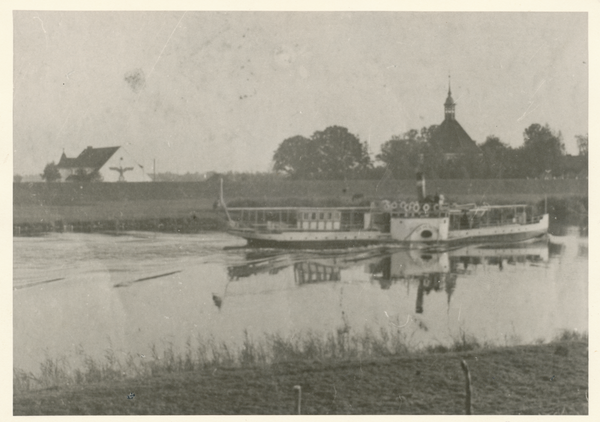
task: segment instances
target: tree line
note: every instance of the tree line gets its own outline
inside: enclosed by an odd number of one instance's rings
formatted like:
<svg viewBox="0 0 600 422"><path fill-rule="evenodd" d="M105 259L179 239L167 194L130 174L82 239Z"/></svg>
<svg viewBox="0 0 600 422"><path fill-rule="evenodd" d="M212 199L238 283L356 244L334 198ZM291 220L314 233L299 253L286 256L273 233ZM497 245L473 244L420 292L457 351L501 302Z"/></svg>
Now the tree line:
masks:
<svg viewBox="0 0 600 422"><path fill-rule="evenodd" d="M273 158L273 170L285 174L294 179L365 179L380 178L386 175L398 179L413 178L417 171L422 171L431 179L501 179L577 177L587 177L588 134L576 136L580 156L573 157L566 155L561 133L553 130L548 125L532 124L523 131L523 144L515 149L492 134L475 150L449 157L444 155L442 147L435 144L433 135L439 126L434 125L417 130L412 129L400 135L395 135L381 146L380 153L376 155L374 160L369 156L366 144L344 127L334 126L316 132L309 138L295 136L284 140L275 151Z"/></svg>
<svg viewBox="0 0 600 422"><path fill-rule="evenodd" d="M371 158L367 145L345 127L331 126L322 131L317 131L309 138L298 135L283 140L273 154L273 177L285 176L294 179L324 180L363 179L379 179L386 177L397 179L412 179L417 171L423 172L431 179L514 179L537 178L587 177L588 163L588 135L576 135L579 156L566 155L561 133L550 128L548 124L542 125L535 123L526 128L523 133L523 144L516 149L501 141L497 136L491 135L474 150L448 158L440 146L435 144L434 134L438 127L434 125L417 130L412 129L402 134L393 136L381 146L380 152ZM219 174L189 173L182 175L170 173L158 173L155 181L202 181ZM69 176L66 180L78 182L102 182L102 176L96 172L88 174L79 169L74 175ZM48 163L40 177L48 182L58 181L61 177L56 164ZM256 177L258 173L239 173L236 177ZM21 178L16 174L14 180L17 184Z"/></svg>

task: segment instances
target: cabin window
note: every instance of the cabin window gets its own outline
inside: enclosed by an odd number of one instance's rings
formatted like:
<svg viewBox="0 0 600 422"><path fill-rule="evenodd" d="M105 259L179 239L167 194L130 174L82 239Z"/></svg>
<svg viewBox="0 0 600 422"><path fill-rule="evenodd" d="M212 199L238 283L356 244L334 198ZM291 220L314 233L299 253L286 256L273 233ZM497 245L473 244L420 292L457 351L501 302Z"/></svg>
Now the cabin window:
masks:
<svg viewBox="0 0 600 422"><path fill-rule="evenodd" d="M316 218L316 213L312 213L311 218L313 220L317 219Z"/></svg>
<svg viewBox="0 0 600 422"><path fill-rule="evenodd" d="M332 219L332 214L330 211L327 215L327 219L330 220Z"/></svg>
<svg viewBox="0 0 600 422"><path fill-rule="evenodd" d="M320 213L319 215L319 219L322 220L324 219L324 213Z"/></svg>

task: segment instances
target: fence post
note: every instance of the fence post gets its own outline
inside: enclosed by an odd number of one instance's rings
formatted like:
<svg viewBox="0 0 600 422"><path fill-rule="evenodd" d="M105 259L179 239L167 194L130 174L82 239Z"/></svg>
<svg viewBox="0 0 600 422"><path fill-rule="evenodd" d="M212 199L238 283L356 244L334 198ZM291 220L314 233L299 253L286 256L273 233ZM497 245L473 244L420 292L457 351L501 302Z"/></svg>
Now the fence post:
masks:
<svg viewBox="0 0 600 422"><path fill-rule="evenodd" d="M472 415L472 403L471 405L472 392L470 372L466 362L463 358L461 361L461 366L465 375L466 385L465 383L466 389L465 415Z"/></svg>
<svg viewBox="0 0 600 422"><path fill-rule="evenodd" d="M299 385L297 385L292 388L297 391L296 401L297 413L299 416L301 413L301 386Z"/></svg>

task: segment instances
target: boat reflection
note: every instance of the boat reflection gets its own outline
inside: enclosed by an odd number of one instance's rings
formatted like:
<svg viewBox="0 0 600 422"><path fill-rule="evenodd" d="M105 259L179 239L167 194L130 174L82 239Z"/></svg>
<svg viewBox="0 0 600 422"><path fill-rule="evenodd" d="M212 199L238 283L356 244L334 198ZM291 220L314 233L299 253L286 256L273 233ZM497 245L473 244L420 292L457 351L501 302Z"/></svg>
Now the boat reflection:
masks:
<svg viewBox="0 0 600 422"><path fill-rule="evenodd" d="M506 245L497 245L493 247L481 245L472 245L444 252L431 253L416 251L405 251L391 254L381 259L379 263L369 265L368 270L374 280L378 281L382 289L389 289L393 283L403 281L408 285L412 282L418 284L415 313L424 313L424 296L434 291L445 291L449 305L457 283L458 276L467 273L480 266L495 268L499 271L503 270L505 265L529 264L536 265L548 262L549 254L549 244L546 240L542 242Z"/></svg>
<svg viewBox="0 0 600 422"><path fill-rule="evenodd" d="M368 280L379 284L382 289L386 290L396 283L405 283L408 289L412 285L417 285L416 313L424 313L424 297L432 292L446 292L449 304L459 276L476 271L478 267L485 267L487 271L503 271L507 266L524 265L542 265L548 262L550 245L547 240L530 243L488 246L484 245L470 245L448 250L397 249L383 248L349 252L268 252L253 251L246 254L244 263L228 267L229 281L237 281L261 274L276 274L286 268L292 267L294 284L299 287L315 283L332 282L352 282L357 280L344 280L345 269L363 268Z"/></svg>

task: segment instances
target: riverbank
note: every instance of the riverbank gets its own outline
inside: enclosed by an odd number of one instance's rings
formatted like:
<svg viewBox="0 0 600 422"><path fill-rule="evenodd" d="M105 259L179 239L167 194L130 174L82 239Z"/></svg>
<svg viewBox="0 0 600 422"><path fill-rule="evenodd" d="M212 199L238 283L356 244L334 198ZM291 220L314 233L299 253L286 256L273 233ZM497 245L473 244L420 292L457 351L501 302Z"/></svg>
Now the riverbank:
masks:
<svg viewBox="0 0 600 422"><path fill-rule="evenodd" d="M254 363L240 367L220 364L186 370L177 371L166 366L150 375L15 393L13 397L14 415L108 415L259 414L296 414L296 384L302 388L302 414L465 414L465 380L460 361L465 358L471 374L473 395L472 400L473 414L588 414L588 354L587 337L566 335L551 343L509 347L468 347L462 350L440 348L418 353L406 353L362 359L294 359L268 364Z"/></svg>
<svg viewBox="0 0 600 422"><path fill-rule="evenodd" d="M13 236L39 235L50 232L107 233L116 234L129 231L140 231L178 233L198 233L210 231L224 231L228 227L224 213L214 209L214 204L207 198L199 203L190 199L172 200L149 200L110 202L101 202L83 205L49 205L15 204L13 208ZM539 200L528 198L514 198L511 194L496 195L496 200L492 204L520 203L535 206L540 214L546 208L550 215L551 232L553 224L581 226L586 231L588 214L588 196L552 196ZM359 202L341 198L306 197L298 198L281 197L256 199L233 198L228 204L233 207L271 207L284 206L288 207L309 206L316 207L331 206L368 206L370 200L362 198ZM449 202L469 203L481 202L477 196L464 195L449 198Z"/></svg>

